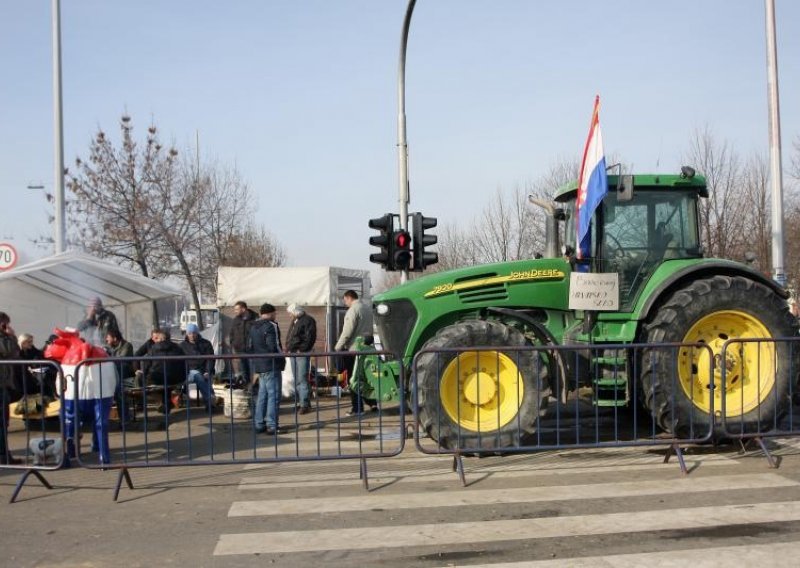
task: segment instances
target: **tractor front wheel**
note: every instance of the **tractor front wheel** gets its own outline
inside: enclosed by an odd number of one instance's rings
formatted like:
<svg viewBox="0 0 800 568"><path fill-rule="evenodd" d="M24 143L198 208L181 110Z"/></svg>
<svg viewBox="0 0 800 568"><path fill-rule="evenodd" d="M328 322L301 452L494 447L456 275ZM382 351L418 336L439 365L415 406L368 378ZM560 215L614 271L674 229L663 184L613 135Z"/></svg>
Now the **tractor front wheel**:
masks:
<svg viewBox="0 0 800 568"><path fill-rule="evenodd" d="M518 331L499 322L469 320L443 328L422 349L432 351L418 356L416 369L420 423L428 434L444 448L477 448L492 449L518 446L535 433L538 419L544 413L549 393L547 367L538 353L532 350L507 348L530 346L528 340Z"/></svg>

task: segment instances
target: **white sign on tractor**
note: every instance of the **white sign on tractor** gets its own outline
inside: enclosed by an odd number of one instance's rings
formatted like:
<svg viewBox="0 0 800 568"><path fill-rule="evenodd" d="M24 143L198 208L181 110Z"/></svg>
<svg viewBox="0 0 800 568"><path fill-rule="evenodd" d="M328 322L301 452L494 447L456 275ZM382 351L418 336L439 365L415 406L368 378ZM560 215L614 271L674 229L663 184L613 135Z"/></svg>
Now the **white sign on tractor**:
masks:
<svg viewBox="0 0 800 568"><path fill-rule="evenodd" d="M569 296L569 308L573 310L589 310L612 311L619 309L619 289L617 273L589 273L571 272Z"/></svg>
<svg viewBox="0 0 800 568"><path fill-rule="evenodd" d="M0 271L4 271L9 270L15 267L18 261L18 255L16 250L10 243L0 243Z"/></svg>

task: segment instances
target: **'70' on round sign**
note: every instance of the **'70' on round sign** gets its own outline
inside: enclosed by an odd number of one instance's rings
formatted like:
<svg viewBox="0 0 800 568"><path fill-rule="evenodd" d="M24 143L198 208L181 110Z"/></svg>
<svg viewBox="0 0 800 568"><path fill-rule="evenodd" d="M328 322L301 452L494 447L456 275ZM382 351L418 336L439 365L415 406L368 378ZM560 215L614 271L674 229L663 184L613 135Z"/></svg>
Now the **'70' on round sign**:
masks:
<svg viewBox="0 0 800 568"><path fill-rule="evenodd" d="M17 264L18 256L16 249L11 244L5 243L0 243L0 271L8 270L12 268Z"/></svg>

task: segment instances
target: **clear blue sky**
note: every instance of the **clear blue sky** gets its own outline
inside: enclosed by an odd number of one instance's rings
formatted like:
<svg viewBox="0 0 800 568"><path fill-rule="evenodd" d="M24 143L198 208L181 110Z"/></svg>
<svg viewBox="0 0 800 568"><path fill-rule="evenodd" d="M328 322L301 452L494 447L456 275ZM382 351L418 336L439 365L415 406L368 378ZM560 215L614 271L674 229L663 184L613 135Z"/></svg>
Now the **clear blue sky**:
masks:
<svg viewBox="0 0 800 568"><path fill-rule="evenodd" d="M258 197L257 216L286 247L290 265L333 265L370 268L367 219L397 209L396 80L399 37L406 0L277 1L145 0L129 1L63 0L62 11L65 159L68 166L87 153L89 140L98 127L114 133L121 113L131 114L140 133L154 120L165 140L183 149L192 146L198 131L203 158L236 165ZM602 96L601 122L606 149L641 171L677 171L692 131L707 124L744 154L767 151L767 113L764 2L759 0L585 1L477 0L419 0L411 27L407 81L408 134L410 145L411 211L420 210L444 223L467 223L498 187L509 189L537 178L559 159L580 154L596 92ZM11 239L29 255L43 255L26 242L51 230L42 193L25 189L30 182L53 186L53 148L50 1L4 0L0 9L0 183L0 240ZM777 0L784 164L800 131L800 1Z"/></svg>

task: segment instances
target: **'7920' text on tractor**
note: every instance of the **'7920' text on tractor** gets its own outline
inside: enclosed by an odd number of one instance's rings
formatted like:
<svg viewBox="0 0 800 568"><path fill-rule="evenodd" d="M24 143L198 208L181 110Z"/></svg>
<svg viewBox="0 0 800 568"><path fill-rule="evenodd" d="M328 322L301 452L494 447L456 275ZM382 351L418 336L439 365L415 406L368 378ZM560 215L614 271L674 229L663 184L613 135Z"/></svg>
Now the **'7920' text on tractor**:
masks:
<svg viewBox="0 0 800 568"><path fill-rule="evenodd" d="M592 389L595 405L623 405L642 400L656 425L675 436L683 436L701 425L717 425L724 407L725 418L743 431L761 430L778 418L791 404L789 393L798 365L786 344L779 342L744 342L726 352L727 388L719 388L722 345L729 339L796 337L798 323L788 310L786 290L749 266L727 260L704 258L699 229L698 201L709 196L705 180L686 167L681 175L608 175L609 191L593 216L591 227L593 249L588 265L590 273L616 273L619 295L615 311L586 311L569 309L570 275L574 272L576 183L558 188L554 203L540 203L546 212L547 244L544 258L475 266L427 275L375 296L375 320L383 347L401 359L367 365L370 385L387 399L398 392L395 382L400 364L410 373L414 356L425 348L437 352L421 354L415 367L420 424L443 447L478 447L489 433L494 447L515 447L534 434L552 393L592 384L592 369L613 363L615 367L611 401L608 389ZM644 351L645 365L614 357L591 355L587 365L552 368L556 359L541 350L518 350L529 345L592 346L593 355L599 345L680 343L703 345L706 349ZM561 385L554 377L566 375Z"/></svg>

